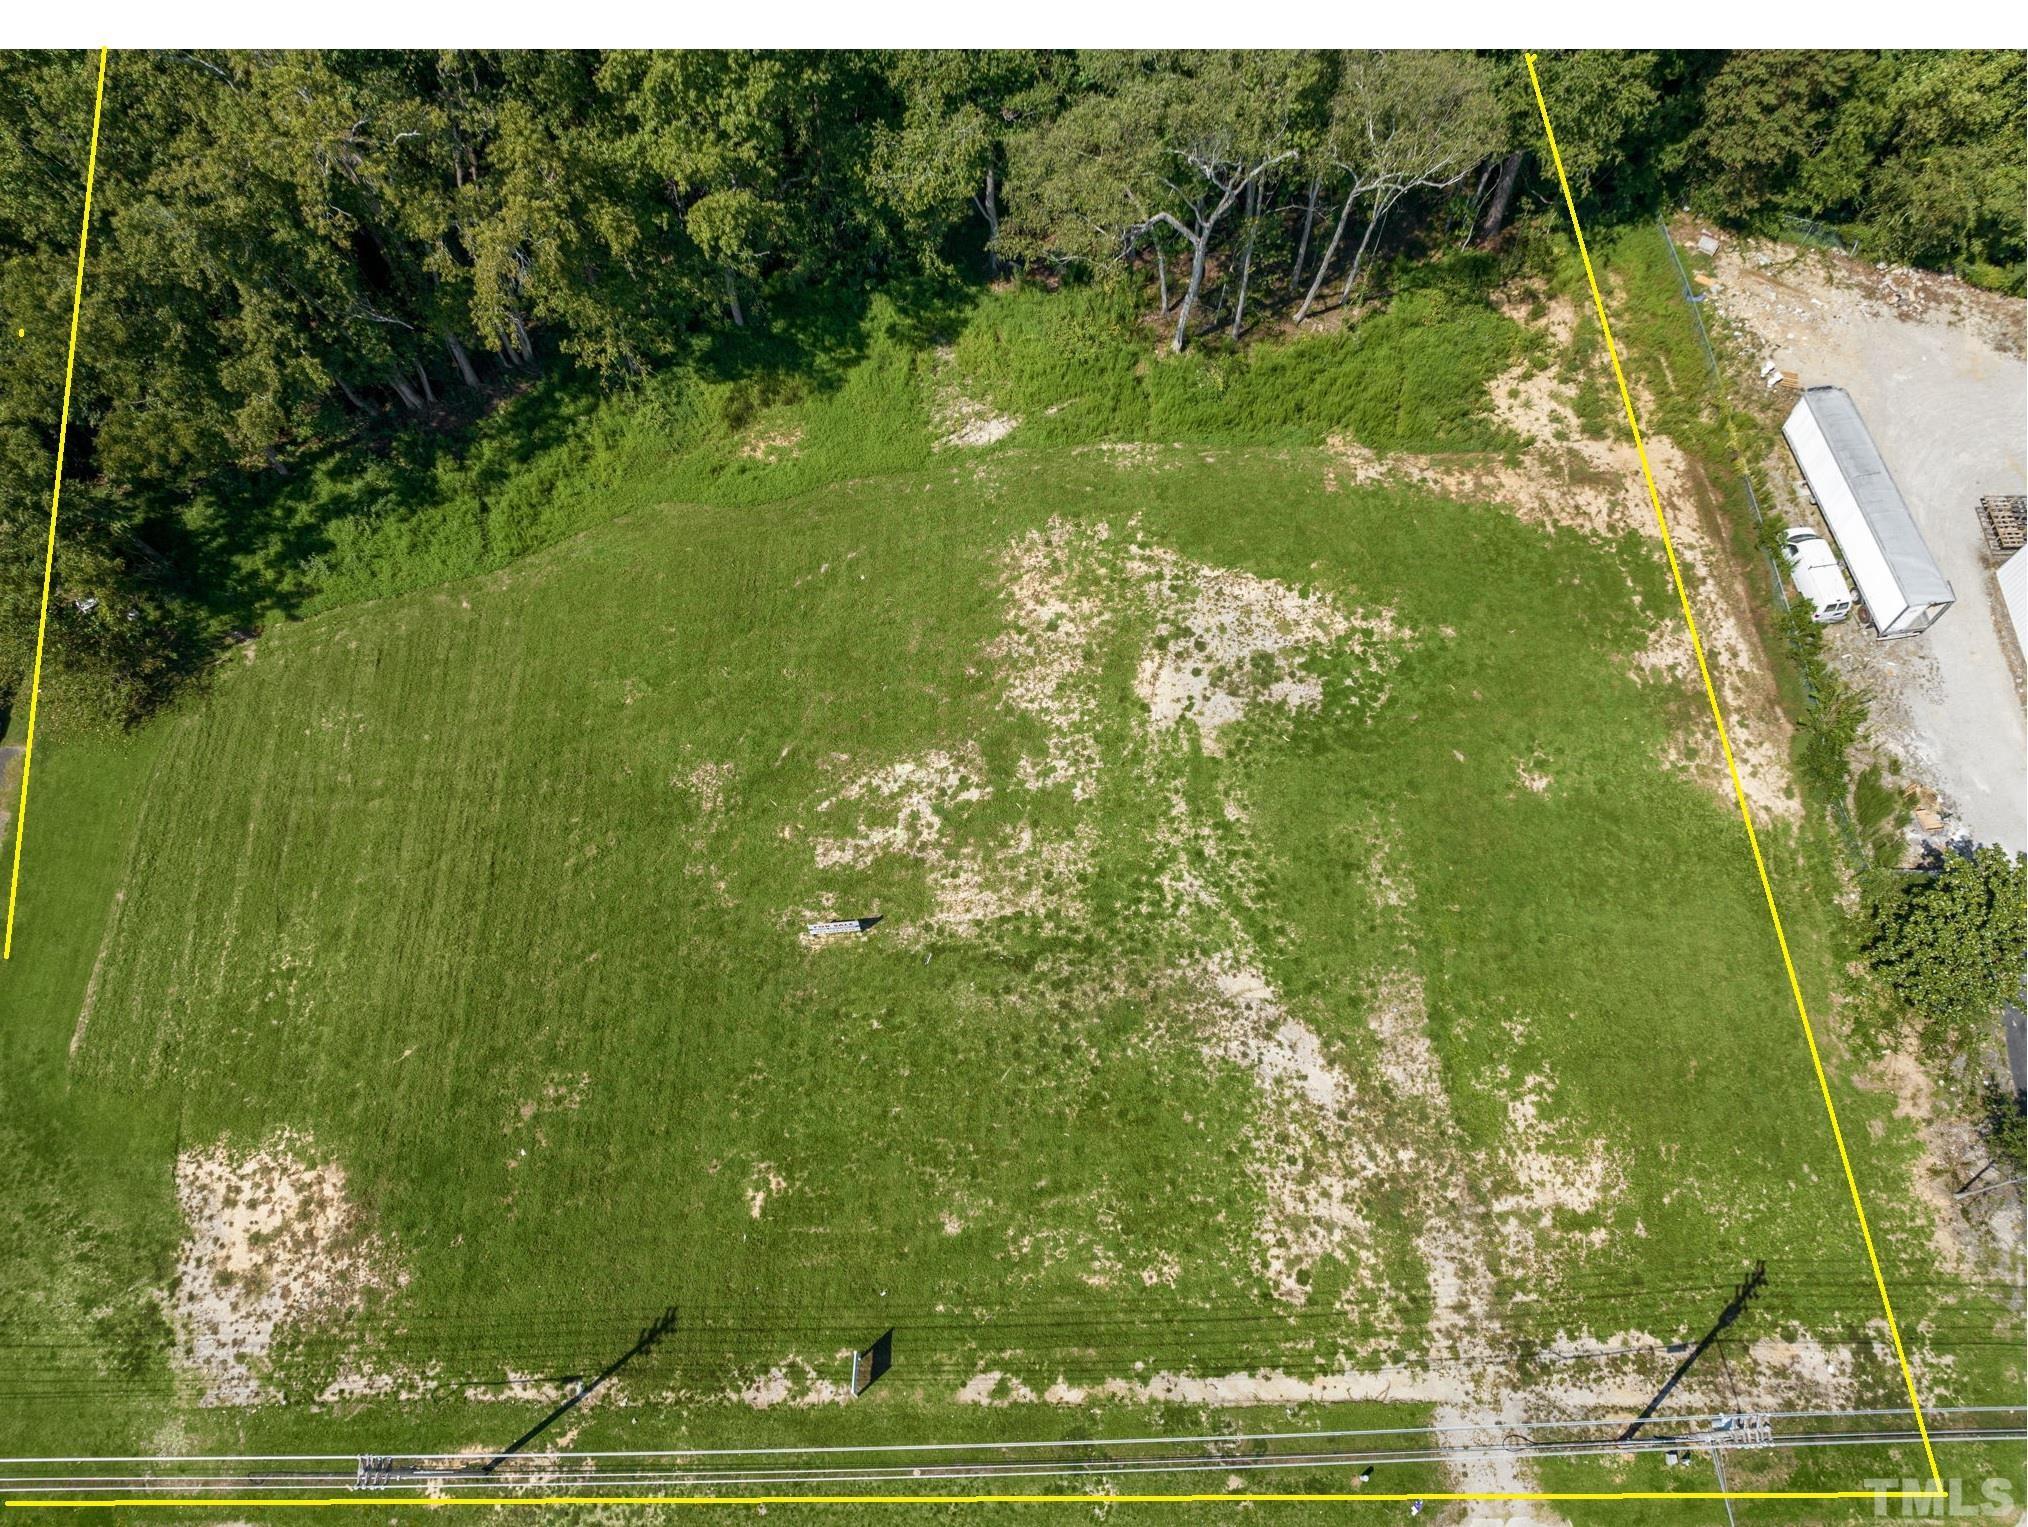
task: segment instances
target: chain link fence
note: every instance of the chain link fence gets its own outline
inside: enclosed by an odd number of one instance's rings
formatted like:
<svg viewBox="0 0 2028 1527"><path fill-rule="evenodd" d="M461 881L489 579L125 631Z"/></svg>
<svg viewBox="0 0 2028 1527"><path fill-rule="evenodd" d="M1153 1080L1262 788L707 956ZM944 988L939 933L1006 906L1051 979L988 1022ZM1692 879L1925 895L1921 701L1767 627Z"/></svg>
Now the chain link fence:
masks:
<svg viewBox="0 0 2028 1527"><path fill-rule="evenodd" d="M1695 292L1690 276L1665 220L1658 217L1656 226L1669 252L1679 280L1679 286L1709 367L1714 393L1740 473L1740 480L1757 533L1768 516L1754 481L1754 468L1739 445L1723 374L1702 315L1702 298ZM1854 874L1868 867L1863 845L1845 799L1834 799L1832 813ZM1756 543L1768 573L1773 596L1785 615L1792 609L1781 567L1757 534ZM1822 701L1806 670L1798 669L1807 705L1814 710Z"/></svg>
<svg viewBox="0 0 2028 1527"><path fill-rule="evenodd" d="M1782 218L1783 237L1792 242L1834 250L1842 254L1858 255L1860 247L1859 240L1842 235L1838 230L1823 222L1791 214L1784 214Z"/></svg>

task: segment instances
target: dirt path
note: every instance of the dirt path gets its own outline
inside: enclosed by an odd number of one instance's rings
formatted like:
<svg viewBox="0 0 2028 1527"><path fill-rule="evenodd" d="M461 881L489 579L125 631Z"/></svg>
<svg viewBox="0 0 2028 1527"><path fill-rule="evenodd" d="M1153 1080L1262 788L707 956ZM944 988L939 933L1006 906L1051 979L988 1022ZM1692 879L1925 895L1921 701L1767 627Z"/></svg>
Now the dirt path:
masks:
<svg viewBox="0 0 2028 1527"><path fill-rule="evenodd" d="M19 772L24 750L20 744L0 745L0 839L10 833L19 785Z"/></svg>

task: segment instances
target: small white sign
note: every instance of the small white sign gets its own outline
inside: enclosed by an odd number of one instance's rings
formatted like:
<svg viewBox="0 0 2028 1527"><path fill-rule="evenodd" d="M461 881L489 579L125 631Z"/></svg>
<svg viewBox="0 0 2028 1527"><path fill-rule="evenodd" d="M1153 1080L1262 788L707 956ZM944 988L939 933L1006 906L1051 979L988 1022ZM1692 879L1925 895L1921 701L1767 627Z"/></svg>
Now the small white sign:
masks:
<svg viewBox="0 0 2028 1527"><path fill-rule="evenodd" d="M814 923L807 926L807 935L813 937L822 937L858 933L866 930L876 919L851 919L847 920Z"/></svg>

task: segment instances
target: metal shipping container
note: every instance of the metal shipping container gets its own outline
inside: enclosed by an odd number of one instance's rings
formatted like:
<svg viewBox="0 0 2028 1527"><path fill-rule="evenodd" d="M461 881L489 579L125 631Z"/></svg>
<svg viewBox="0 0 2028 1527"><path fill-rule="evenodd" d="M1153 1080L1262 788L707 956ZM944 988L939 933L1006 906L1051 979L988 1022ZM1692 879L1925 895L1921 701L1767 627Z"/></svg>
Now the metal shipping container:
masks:
<svg viewBox="0 0 2028 1527"><path fill-rule="evenodd" d="M1955 600L1954 592L1938 566L1849 395L1841 387L1808 387L1782 430L1841 553L1877 634L1884 638L1914 635L1930 627Z"/></svg>

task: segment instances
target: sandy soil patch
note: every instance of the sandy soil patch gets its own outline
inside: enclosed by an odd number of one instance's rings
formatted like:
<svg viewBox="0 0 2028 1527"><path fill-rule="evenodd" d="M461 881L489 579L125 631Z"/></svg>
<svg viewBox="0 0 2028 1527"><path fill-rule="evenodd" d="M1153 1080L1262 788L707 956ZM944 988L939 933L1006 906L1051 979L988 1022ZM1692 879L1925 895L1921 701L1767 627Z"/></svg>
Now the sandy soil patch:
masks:
<svg viewBox="0 0 2028 1527"><path fill-rule="evenodd" d="M699 763L687 773L671 777L671 785L687 792L695 802L701 815L711 817L720 814L726 805L735 771L732 763L707 761Z"/></svg>
<svg viewBox="0 0 2028 1527"><path fill-rule="evenodd" d="M804 432L800 425L787 428L757 429L749 433L740 443L739 453L742 458L768 465L800 456Z"/></svg>
<svg viewBox="0 0 2028 1527"><path fill-rule="evenodd" d="M1816 331L1863 328L1884 321L1955 333L1997 353L2018 358L2024 355L2022 300L1982 290L1951 276L1883 264L1820 249L1727 237L1714 260L1713 283L1724 311L1743 320L1772 347Z"/></svg>
<svg viewBox="0 0 2028 1527"><path fill-rule="evenodd" d="M954 352L947 346L935 351L931 409L933 430L938 437L932 449L938 451L986 446L1005 438L1020 424L1019 418L993 409L990 405L965 395L961 378L957 376Z"/></svg>
<svg viewBox="0 0 2028 1527"><path fill-rule="evenodd" d="M852 1398L849 1383L823 1378L805 1360L791 1358L775 1366L725 1397L753 1409L764 1410L780 1406L800 1408L843 1403ZM839 1355L839 1360L849 1362L849 1353Z"/></svg>
<svg viewBox="0 0 2028 1527"><path fill-rule="evenodd" d="M763 1162L756 1164L749 1178L749 1185L745 1194L751 1219L759 1220L769 1199L782 1194L788 1186L787 1181L772 1163Z"/></svg>
<svg viewBox="0 0 2028 1527"><path fill-rule="evenodd" d="M1046 758L1024 765L1022 782L1033 790L1068 785L1075 800L1083 801L1095 787L1100 758L1096 729L1099 701L1094 682L1097 646L1111 634L1116 617L1100 567L1109 555L1113 532L1105 522L1081 528L1059 518L1017 539L1001 556L1002 589L1007 615L1007 629L985 650L1001 681L1006 702L1042 722L1048 737Z"/></svg>
<svg viewBox="0 0 2028 1527"><path fill-rule="evenodd" d="M235 1154L226 1144L185 1152L176 1160L177 1194L186 1222L174 1291L166 1300L179 1361L204 1380L206 1405L251 1405L268 1398L262 1377L277 1333L292 1326L322 1322L362 1309L369 1295L399 1286L406 1277L392 1269L388 1249L365 1231L342 1167L333 1161L315 1165L315 1148L306 1136L284 1131L250 1154Z"/></svg>
<svg viewBox="0 0 2028 1527"><path fill-rule="evenodd" d="M955 806L987 799L993 792L981 780L983 769L975 747L956 755L938 750L899 760L848 781L838 793L815 807L823 815L842 804L860 805L860 830L855 836L813 838L812 847L818 868L864 867L885 853L926 857L944 838L946 816Z"/></svg>
<svg viewBox="0 0 2028 1527"><path fill-rule="evenodd" d="M1569 1133L1550 1124L1541 1116L1554 1091L1553 1079L1540 1073L1524 1077L1517 1093L1508 1099L1508 1134L1501 1154L1505 1171L1515 1185L1513 1191L1496 1197L1489 1206L1499 1223L1507 1254L1514 1265L1528 1268L1546 1260L1544 1253L1559 1213L1593 1214L1612 1202L1626 1187L1624 1173L1599 1139L1571 1140ZM1592 1232L1598 1243L1603 1244L1604 1230Z"/></svg>
<svg viewBox="0 0 2028 1527"><path fill-rule="evenodd" d="M1034 905L1043 894L1075 916L1077 888L1097 849L1097 822L1083 822L1066 834L1016 824L988 843L965 843L952 829L953 812L1008 788L1069 790L1073 803L1090 799L1101 768L1102 661L1123 620L1151 633L1137 672L1152 737L1193 720L1208 752L1218 752L1220 732L1262 703L1294 711L1321 704L1325 679L1301 669L1306 654L1330 648L1363 656L1367 678L1383 683L1406 637L1389 612L1345 611L1327 598L1246 573L1192 562L1170 550L1116 538L1108 522L1080 525L1058 518L1008 545L1000 562L1007 624L982 652L1002 686L1003 703L1042 724L1042 753L1022 759L1011 782L990 782L976 743L934 750L854 776L814 811L857 819L847 832L812 839L818 869L863 868L884 854L921 859L938 904L931 923L963 934ZM1185 823L1161 846L1168 876L1195 876L1181 843L1205 833ZM1169 884L1178 900L1209 906L1217 901L1203 886Z"/></svg>
<svg viewBox="0 0 2028 1527"><path fill-rule="evenodd" d="M1301 665L1305 652L1342 644L1357 633L1361 649L1373 652L1377 667L1401 636L1390 612L1349 614L1321 593L1304 593L1279 582L1241 571L1191 563L1164 549L1134 547L1127 565L1150 589L1159 611L1154 637L1139 666L1135 686L1158 733L1188 720L1194 724L1207 754L1221 752L1220 732L1258 705L1314 710L1321 704L1324 682Z"/></svg>
<svg viewBox="0 0 2028 1527"><path fill-rule="evenodd" d="M1396 452L1384 456L1341 435L1328 441L1339 482L1415 485L1461 501L1495 504L1529 523L1611 537L1630 532L1660 541L1638 454L1617 415L1603 438L1591 438L1574 408L1575 391L1551 367L1540 369L1523 360L1487 384L1492 416L1522 442L1512 452L1467 452L1430 455ZM1684 453L1668 438L1644 435L1658 490L1671 513L1671 531L1700 486ZM1573 323L1568 303L1552 304L1551 332L1566 334Z"/></svg>
<svg viewBox="0 0 2028 1527"><path fill-rule="evenodd" d="M1513 452L1383 456L1340 436L1328 442L1334 460L1326 485L1391 483L1420 487L1461 501L1493 503L1529 523L1609 537L1633 532L1659 545L1661 537L1635 446L1617 415L1603 438L1589 438L1574 408L1574 389L1551 368L1533 370L1525 360L1488 384L1494 418L1525 443ZM1644 433L1647 454L1723 708L1748 800L1766 816L1793 821L1801 809L1788 768L1788 735L1769 681L1769 658L1738 613L1749 595L1742 574L1708 535L1700 508L1709 491L1701 473L1668 437ZM1680 612L1673 605L1655 612L1655 632L1633 666L1640 675L1659 675L1701 696L1701 681ZM1556 299L1540 320L1560 349L1584 319L1568 300ZM1724 801L1732 801L1730 778L1713 748L1710 764L1696 770L1696 777ZM1651 419L1655 410L1636 399L1638 412Z"/></svg>
<svg viewBox="0 0 2028 1527"><path fill-rule="evenodd" d="M1074 915L1081 904L1077 883L1090 866L1097 841L1095 824L1084 822L1068 835L1039 832L1026 823L1003 829L986 848L968 847L934 865L931 880L936 899L936 924L961 934L969 934L999 919L1035 910L1039 899L1047 895L1059 910Z"/></svg>
<svg viewBox="0 0 2028 1527"><path fill-rule="evenodd" d="M1212 1055L1252 1073L1263 1101L1249 1136L1249 1171L1261 1188L1265 1211L1255 1233L1254 1266L1279 1300L1300 1307L1308 1302L1315 1272L1327 1258L1357 1270L1374 1308L1386 1303L1384 1281L1371 1253L1374 1231L1363 1207L1382 1180L1383 1160L1368 1135L1349 1126L1357 1093L1353 1082L1331 1058L1318 1034L1285 1011L1278 995L1260 971L1229 952L1183 973L1185 987L1197 993L1204 1042Z"/></svg>
<svg viewBox="0 0 2028 1527"><path fill-rule="evenodd" d="M1001 1406L1017 1403L1034 1403L1037 1399L1036 1393L1020 1380L993 1369L976 1375L957 1390L955 1399L958 1404Z"/></svg>
<svg viewBox="0 0 2028 1527"><path fill-rule="evenodd" d="M956 809L991 798L994 787L983 782L984 766L974 745L955 755L938 750L894 763L855 778L815 809L827 814L842 803L859 806L858 831L850 837L813 837L812 848L818 869L864 868L883 855L902 855L920 860L936 904L926 926L968 934L999 918L1032 909L1045 892L1059 907L1075 911L1078 881L1089 866L1096 839L1096 825L1085 821L1070 833L1044 833L1025 823L1003 828L985 845L957 842L950 819ZM908 936L922 929L897 929Z"/></svg>
<svg viewBox="0 0 2028 1527"><path fill-rule="evenodd" d="M1895 1100L1894 1115L1913 1126L1922 1144L1922 1158L1910 1176L1911 1186L1928 1222L1932 1248L1942 1267L1958 1276L1998 1278L2018 1284L2025 1254L2018 1237L2018 1213L1987 1219L1992 1209L2005 1207L2008 1193L1981 1195L1987 1201L1955 1199L1955 1190L1991 1159L1975 1127L1942 1099L1928 1069L1911 1052L1890 1050L1854 1078L1855 1084L1871 1091L1889 1093ZM1984 1181L2002 1180L1990 1172Z"/></svg>

